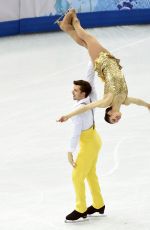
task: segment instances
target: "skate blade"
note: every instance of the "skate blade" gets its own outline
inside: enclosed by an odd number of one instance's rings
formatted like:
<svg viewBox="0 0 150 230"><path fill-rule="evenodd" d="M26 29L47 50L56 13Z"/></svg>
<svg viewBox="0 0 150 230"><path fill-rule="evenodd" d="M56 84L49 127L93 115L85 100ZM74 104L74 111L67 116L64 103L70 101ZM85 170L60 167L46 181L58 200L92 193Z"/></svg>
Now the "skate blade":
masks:
<svg viewBox="0 0 150 230"><path fill-rule="evenodd" d="M69 11L70 10L73 8L68 8L65 12L61 14L59 18L55 21L54 20L54 24L59 24L60 21Z"/></svg>
<svg viewBox="0 0 150 230"><path fill-rule="evenodd" d="M54 24L59 24L60 20L62 19L64 15L61 15L55 22L54 20Z"/></svg>
<svg viewBox="0 0 150 230"><path fill-rule="evenodd" d="M88 218L100 218L108 216L105 214L90 214L92 215L87 215Z"/></svg>
<svg viewBox="0 0 150 230"><path fill-rule="evenodd" d="M90 220L87 218L81 218L83 219L73 220L65 220L65 223L74 223L72 224L78 223L82 223Z"/></svg>

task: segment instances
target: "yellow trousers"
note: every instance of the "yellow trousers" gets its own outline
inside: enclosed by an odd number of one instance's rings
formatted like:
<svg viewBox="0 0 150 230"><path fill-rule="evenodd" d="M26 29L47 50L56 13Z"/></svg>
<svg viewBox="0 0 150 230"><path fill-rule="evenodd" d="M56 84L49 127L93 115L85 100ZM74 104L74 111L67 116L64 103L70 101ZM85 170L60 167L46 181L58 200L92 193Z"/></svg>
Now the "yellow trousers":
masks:
<svg viewBox="0 0 150 230"><path fill-rule="evenodd" d="M86 203L85 186L85 179L87 179L88 185L89 185L92 197L93 203L92 202L93 207L98 208L96 209L101 208L104 204L104 202L101 193L97 175L96 174L96 165L98 157L99 154L98 154L101 147L101 140L96 130L92 128L89 129L84 131L82 131L80 138L80 147L79 152L77 156L76 162L77 166L73 169L72 176L76 197L76 205L75 210L81 213L85 212L87 209Z"/></svg>

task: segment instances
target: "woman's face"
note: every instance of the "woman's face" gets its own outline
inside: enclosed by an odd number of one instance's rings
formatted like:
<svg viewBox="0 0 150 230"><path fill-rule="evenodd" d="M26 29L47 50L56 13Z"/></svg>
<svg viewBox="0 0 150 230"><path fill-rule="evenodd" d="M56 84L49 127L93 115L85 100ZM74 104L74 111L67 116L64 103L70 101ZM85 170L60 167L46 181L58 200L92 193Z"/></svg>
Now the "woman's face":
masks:
<svg viewBox="0 0 150 230"><path fill-rule="evenodd" d="M108 115L110 115L109 119L110 123L114 124L115 123L116 123L120 120L122 115L121 112L112 112L112 111L111 109L108 113Z"/></svg>

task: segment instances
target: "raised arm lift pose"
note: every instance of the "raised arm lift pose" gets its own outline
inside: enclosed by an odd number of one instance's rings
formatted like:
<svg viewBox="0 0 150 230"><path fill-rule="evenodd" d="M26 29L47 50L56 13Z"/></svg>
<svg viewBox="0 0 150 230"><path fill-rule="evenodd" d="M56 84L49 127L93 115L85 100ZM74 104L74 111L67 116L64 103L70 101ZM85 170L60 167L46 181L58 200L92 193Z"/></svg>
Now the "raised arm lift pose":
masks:
<svg viewBox="0 0 150 230"><path fill-rule="evenodd" d="M77 115L72 118L73 127L73 131L70 140L68 148L68 159L73 167L72 175L72 179L75 191L76 201L75 210L66 216L66 222L75 221L81 218L85 218L90 215L96 212L102 214L104 213L105 207L99 184L98 178L96 172L96 166L99 153L101 146L101 139L95 128L94 113L93 109L86 112L78 115ZM72 93L73 95L73 99L77 101L74 108L79 108L85 105L90 103L90 101L95 101L97 98L95 89L94 84L94 72L92 63L89 63L88 71L86 77L86 81L82 80L74 81L73 89ZM92 205L87 208L85 192L85 179L86 179L90 188L91 193L93 202L92 201ZM79 142L79 151L77 155L77 159L74 161L73 153L74 153L78 144Z"/></svg>
<svg viewBox="0 0 150 230"><path fill-rule="evenodd" d="M75 110L66 115L62 116L58 119L59 122L63 122L76 115L97 107L100 108L106 108L105 115L105 120L111 124L118 122L120 120L121 116L120 108L122 104L125 105L135 104L140 106L144 106L150 109L150 104L140 99L135 98L131 97L128 97L128 90L124 76L121 70L122 68L119 63L119 59L116 58L106 49L91 35L84 30L81 26L74 9L72 9L64 16L63 20L58 22L59 25L62 30L67 33L72 37L75 42L84 47L87 48L90 57L93 63L94 69L98 74L104 83L104 95L102 99L98 100Z"/></svg>

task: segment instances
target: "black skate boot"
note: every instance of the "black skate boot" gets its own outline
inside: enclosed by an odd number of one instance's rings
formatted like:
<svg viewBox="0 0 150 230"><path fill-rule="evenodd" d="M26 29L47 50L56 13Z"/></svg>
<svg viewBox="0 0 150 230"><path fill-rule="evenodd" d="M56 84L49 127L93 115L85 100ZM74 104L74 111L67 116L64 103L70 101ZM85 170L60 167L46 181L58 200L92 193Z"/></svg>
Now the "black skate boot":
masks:
<svg viewBox="0 0 150 230"><path fill-rule="evenodd" d="M87 219L87 213L86 212L82 213L79 212L75 210L73 212L66 216L66 220L65 221L66 223L71 222L73 222L79 220L81 218L85 219L86 217Z"/></svg>
<svg viewBox="0 0 150 230"><path fill-rule="evenodd" d="M91 215L98 212L100 214L104 214L105 206L104 204L104 206L98 209L97 209L92 206L88 207L87 211L87 215Z"/></svg>

